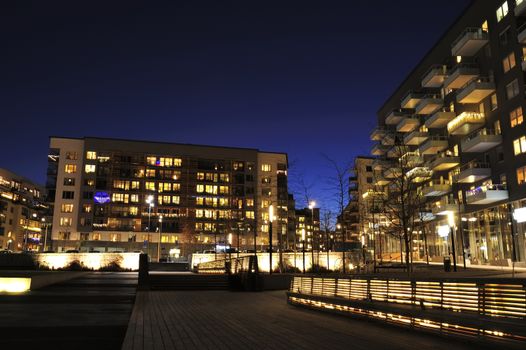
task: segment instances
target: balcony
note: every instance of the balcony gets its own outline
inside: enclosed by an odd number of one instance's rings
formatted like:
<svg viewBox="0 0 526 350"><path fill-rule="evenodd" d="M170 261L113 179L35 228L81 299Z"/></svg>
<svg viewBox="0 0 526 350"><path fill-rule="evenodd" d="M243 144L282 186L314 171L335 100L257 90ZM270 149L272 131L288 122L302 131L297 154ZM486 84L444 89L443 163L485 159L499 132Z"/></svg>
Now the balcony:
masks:
<svg viewBox="0 0 526 350"><path fill-rule="evenodd" d="M432 183L427 185L422 188L422 195L426 197L433 197L442 196L450 192L451 192L451 185L447 183L433 182Z"/></svg>
<svg viewBox="0 0 526 350"><path fill-rule="evenodd" d="M397 125L402 119L411 115L411 114L401 110L392 110L387 116L385 120L385 124L388 125Z"/></svg>
<svg viewBox="0 0 526 350"><path fill-rule="evenodd" d="M372 155L379 156L384 155L387 150L388 149L384 146L380 144L375 144L372 149L371 152Z"/></svg>
<svg viewBox="0 0 526 350"><path fill-rule="evenodd" d="M394 179L400 177L401 173L401 172L400 168L392 167L390 167L386 169L383 174L384 178L389 179Z"/></svg>
<svg viewBox="0 0 526 350"><path fill-rule="evenodd" d="M407 145L419 145L423 142L428 138L428 133L415 130L404 137L404 143Z"/></svg>
<svg viewBox="0 0 526 350"><path fill-rule="evenodd" d="M446 137L442 136L432 136L434 137L430 137L420 146L419 151L420 155L432 154L436 154L444 150L448 147L448 141Z"/></svg>
<svg viewBox="0 0 526 350"><path fill-rule="evenodd" d="M431 162L429 163L429 167L434 171L438 172L439 171L444 171L449 170L459 165L460 161L460 159L458 156L446 155L446 153L441 153L438 157Z"/></svg>
<svg viewBox="0 0 526 350"><path fill-rule="evenodd" d="M464 210L464 206L462 205L459 206L458 201L454 199L450 198L450 196L446 196L444 197L438 201L433 203L432 208L432 213L435 215L447 215L447 214L452 212L456 213L465 211Z"/></svg>
<svg viewBox="0 0 526 350"><path fill-rule="evenodd" d="M495 184L491 185L487 185L481 186L477 188L466 192L466 203L472 205L476 205L489 204L501 201L508 199L509 195L505 185L500 185Z"/></svg>
<svg viewBox="0 0 526 350"><path fill-rule="evenodd" d="M392 132L388 132L390 133L386 133L386 134L381 140L381 144L385 146L391 146L395 144L396 137L397 137L396 133Z"/></svg>
<svg viewBox="0 0 526 350"><path fill-rule="evenodd" d="M453 112L448 112L438 111L426 119L425 124L426 128L441 128L446 126L448 122L455 118L455 113Z"/></svg>
<svg viewBox="0 0 526 350"><path fill-rule="evenodd" d="M410 132L414 130L420 126L420 119L417 117L406 117L401 119L401 120L397 125L396 130L399 132Z"/></svg>
<svg viewBox="0 0 526 350"><path fill-rule="evenodd" d="M522 0L517 0L516 2L516 6L514 12L515 16L520 16L526 14L526 1Z"/></svg>
<svg viewBox="0 0 526 350"><path fill-rule="evenodd" d="M502 143L502 135L496 134L494 130L486 129L482 129L475 133L476 134L469 135L466 139L461 142L461 147L462 151L467 153L484 152L488 150L497 146Z"/></svg>
<svg viewBox="0 0 526 350"><path fill-rule="evenodd" d="M421 83L422 87L431 88L439 88L443 85L444 81L447 76L447 66L443 65L433 65L424 75Z"/></svg>
<svg viewBox="0 0 526 350"><path fill-rule="evenodd" d="M407 168L410 167L415 167L420 165L423 164L423 157L419 154L418 150L417 152L407 152L400 157L400 162L402 166Z"/></svg>
<svg viewBox="0 0 526 350"><path fill-rule="evenodd" d="M517 29L518 35L518 40L520 44L526 44L526 23L522 25Z"/></svg>
<svg viewBox="0 0 526 350"><path fill-rule="evenodd" d="M410 109L414 109L419 102L424 98L425 94L412 91L411 91L402 99L401 103L401 107L404 108Z"/></svg>
<svg viewBox="0 0 526 350"><path fill-rule="evenodd" d="M429 180L432 176L432 172L429 168L425 167L416 167L406 172L406 177L411 181L416 183L420 183Z"/></svg>
<svg viewBox="0 0 526 350"><path fill-rule="evenodd" d="M418 114L431 114L443 107L443 101L440 95L426 95L417 105L415 109L415 113Z"/></svg>
<svg viewBox="0 0 526 350"><path fill-rule="evenodd" d="M371 132L370 136L370 140L375 141L379 141L384 137L386 133L386 129L381 127L377 127Z"/></svg>
<svg viewBox="0 0 526 350"><path fill-rule="evenodd" d="M378 158L376 159L374 159L372 163L372 167L374 171L382 171L390 166L391 166L392 163L384 159Z"/></svg>
<svg viewBox="0 0 526 350"><path fill-rule="evenodd" d="M489 164L475 161L471 161L460 168L455 176L457 182L462 183L474 183L481 180L485 179L491 176L491 169Z"/></svg>
<svg viewBox="0 0 526 350"><path fill-rule="evenodd" d="M478 77L480 78L475 78L469 82L462 88L458 92L456 96L457 102L463 104L478 104L484 99L495 92L495 84L486 77Z"/></svg>
<svg viewBox="0 0 526 350"><path fill-rule="evenodd" d="M489 39L488 33L480 28L466 28L453 43L451 51L452 56L471 56L475 55L478 51L488 43Z"/></svg>
<svg viewBox="0 0 526 350"><path fill-rule="evenodd" d="M407 147L398 145L394 145L396 146L392 146L387 152L387 158L400 158L403 154L407 152Z"/></svg>
<svg viewBox="0 0 526 350"><path fill-rule="evenodd" d="M471 64L463 64L459 64L449 72L448 78L444 80L444 88L449 89L458 89L462 87L470 81L478 77L480 73L479 72L479 68L475 65Z"/></svg>
<svg viewBox="0 0 526 350"><path fill-rule="evenodd" d="M447 124L447 128L450 135L465 135L469 134L483 126L485 122L485 117L484 113L476 112L463 112L460 114Z"/></svg>
<svg viewBox="0 0 526 350"><path fill-rule="evenodd" d="M384 186L390 183L390 180L386 179L382 174L377 174L374 179L375 185L380 186Z"/></svg>

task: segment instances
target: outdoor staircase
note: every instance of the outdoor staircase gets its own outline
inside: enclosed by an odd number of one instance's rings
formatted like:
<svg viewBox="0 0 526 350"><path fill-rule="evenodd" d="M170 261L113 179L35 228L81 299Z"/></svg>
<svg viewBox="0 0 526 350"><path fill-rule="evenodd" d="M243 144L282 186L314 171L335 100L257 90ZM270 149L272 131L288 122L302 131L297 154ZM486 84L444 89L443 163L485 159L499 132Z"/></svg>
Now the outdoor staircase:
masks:
<svg viewBox="0 0 526 350"><path fill-rule="evenodd" d="M150 290L225 290L229 289L228 275L202 274L150 274L149 278Z"/></svg>

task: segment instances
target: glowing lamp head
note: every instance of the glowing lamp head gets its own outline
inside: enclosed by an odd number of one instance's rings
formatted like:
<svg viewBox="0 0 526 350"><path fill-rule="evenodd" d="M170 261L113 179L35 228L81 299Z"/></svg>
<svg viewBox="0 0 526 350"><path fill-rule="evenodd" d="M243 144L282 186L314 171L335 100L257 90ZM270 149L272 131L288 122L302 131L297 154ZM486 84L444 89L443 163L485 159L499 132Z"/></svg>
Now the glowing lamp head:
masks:
<svg viewBox="0 0 526 350"><path fill-rule="evenodd" d="M162 222L163 220L163 216L161 216L163 215L159 216L159 222Z"/></svg>
<svg viewBox="0 0 526 350"><path fill-rule="evenodd" d="M274 220L274 207L275 206L271 205L269 207L269 221L272 223Z"/></svg>
<svg viewBox="0 0 526 350"><path fill-rule="evenodd" d="M152 206L154 197L152 196L154 195L149 195L146 200L146 203L150 204L150 206Z"/></svg>
<svg viewBox="0 0 526 350"><path fill-rule="evenodd" d="M301 232L302 241L305 241L305 237L306 233L305 229L303 228Z"/></svg>
<svg viewBox="0 0 526 350"><path fill-rule="evenodd" d="M316 203L315 201L310 201L309 204L308 208L312 210L315 207Z"/></svg>
<svg viewBox="0 0 526 350"><path fill-rule="evenodd" d="M454 213L451 211L450 210L447 214L448 222L449 227L453 227L455 226L455 222Z"/></svg>

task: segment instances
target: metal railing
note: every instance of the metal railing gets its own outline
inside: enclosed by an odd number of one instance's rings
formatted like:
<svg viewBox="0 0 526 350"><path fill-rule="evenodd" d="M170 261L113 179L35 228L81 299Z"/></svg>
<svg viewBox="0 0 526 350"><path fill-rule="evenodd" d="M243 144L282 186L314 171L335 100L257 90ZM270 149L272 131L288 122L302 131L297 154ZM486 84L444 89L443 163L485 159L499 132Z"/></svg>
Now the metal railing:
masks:
<svg viewBox="0 0 526 350"><path fill-rule="evenodd" d="M317 296L341 298L349 300L356 300L418 305L423 307L443 309L458 312L474 313L487 316L526 319L526 280L499 280L449 279L445 280L431 279L420 280L412 279L387 279L342 277L338 278L327 278L311 276L295 276L291 283L290 292Z"/></svg>
<svg viewBox="0 0 526 350"><path fill-rule="evenodd" d="M238 257L240 258L235 257L223 259L209 261L197 264L194 270L198 273L219 274L239 274L245 272L258 273L257 262L254 262L255 257L253 256Z"/></svg>
<svg viewBox="0 0 526 350"><path fill-rule="evenodd" d="M481 28L477 27L469 27L462 31L462 32L452 44L451 47L455 47L458 43L462 41L466 35L469 35L469 39L477 39L479 40L488 38L488 33Z"/></svg>

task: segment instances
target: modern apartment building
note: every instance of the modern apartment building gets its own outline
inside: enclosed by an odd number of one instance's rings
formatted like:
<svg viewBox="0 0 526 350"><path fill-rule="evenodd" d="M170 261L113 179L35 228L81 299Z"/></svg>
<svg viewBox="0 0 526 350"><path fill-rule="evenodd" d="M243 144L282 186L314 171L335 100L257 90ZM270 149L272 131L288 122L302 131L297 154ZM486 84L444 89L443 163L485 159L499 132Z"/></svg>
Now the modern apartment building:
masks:
<svg viewBox="0 0 526 350"><path fill-rule="evenodd" d="M306 251L322 251L326 245L324 237L321 233L320 228L320 208L311 208L295 209L296 245L296 251L302 251L304 246Z"/></svg>
<svg viewBox="0 0 526 350"><path fill-rule="evenodd" d="M525 108L526 0L474 0L393 93L378 112L378 127L371 133L371 139L376 142L371 153L377 157L373 164L376 190L384 194L392 194L399 190L394 185L398 178L404 177L415 183L420 207L414 214L416 224L411 226L413 231L411 249L414 259L425 259L426 254L432 260L441 261L443 256L454 254L459 264L465 260L470 264L510 265L512 260L526 266L525 226L526 198L526 126L523 115ZM404 172L399 172L400 164L404 164ZM396 250L396 244L391 244L389 249ZM380 227L380 231L389 229Z"/></svg>
<svg viewBox="0 0 526 350"><path fill-rule="evenodd" d="M44 251L44 235L49 228L51 222L45 220L49 211L44 198L45 191L43 187L25 178L5 169L0 169L0 249L6 249L16 251L21 251L25 250L34 251Z"/></svg>
<svg viewBox="0 0 526 350"><path fill-rule="evenodd" d="M147 251L155 258L159 250L161 258L175 257L205 250L222 249L228 245L242 249L253 249L255 239L259 249L269 245L269 224L273 226L273 243L276 248L280 235L287 236L287 155L283 153L262 152L256 149L222 147L87 137L83 138L50 137L47 190L54 206L52 238L54 250L61 251L71 249L86 251ZM269 222L269 206L274 208L275 221Z"/></svg>

